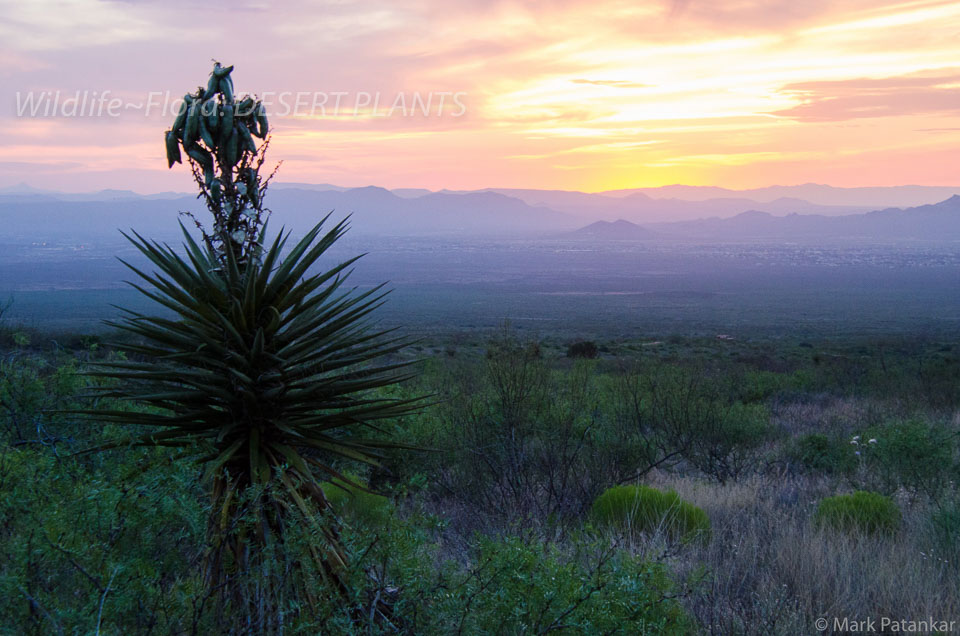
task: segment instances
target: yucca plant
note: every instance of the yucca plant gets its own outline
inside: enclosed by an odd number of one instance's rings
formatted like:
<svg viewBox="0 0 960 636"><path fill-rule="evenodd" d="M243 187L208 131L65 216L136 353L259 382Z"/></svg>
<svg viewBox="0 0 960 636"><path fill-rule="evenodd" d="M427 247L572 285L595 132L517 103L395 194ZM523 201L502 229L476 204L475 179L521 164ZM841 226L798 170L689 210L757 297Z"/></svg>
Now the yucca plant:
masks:
<svg viewBox="0 0 960 636"><path fill-rule="evenodd" d="M421 400L380 397L377 390L410 377L408 361L378 362L407 344L388 330L373 329L368 317L386 298L382 285L362 293L344 286L355 258L318 272L318 262L347 229L346 220L323 232L329 215L292 246L289 232L280 232L268 245L266 223L261 224L262 188L254 201L233 185L230 212L204 194L215 217L214 236L197 242L183 226L183 253L135 233L124 234L155 268L152 273L124 262L139 278L132 286L173 313L171 318L125 310L124 318L108 324L133 337L117 346L127 357L97 364L91 374L108 380L98 390L99 396L137 403L146 408L87 411L99 420L135 427L130 437L91 450L103 450L124 445L174 447L201 463L212 505L205 573L209 587L224 594L225 606L246 631L268 632L282 627L284 607L311 607L324 592L348 598L343 574L349 557L338 538L338 523L329 510L319 479L332 477L357 487L336 468L344 459L376 465L384 449L401 447L378 433L377 421L408 414L421 407ZM308 561L280 563L284 582L249 582L272 567L267 558L283 557L285 532L291 524L304 521L316 527ZM320 575L321 586L288 584L309 564ZM257 206L238 230L229 217L246 203Z"/></svg>

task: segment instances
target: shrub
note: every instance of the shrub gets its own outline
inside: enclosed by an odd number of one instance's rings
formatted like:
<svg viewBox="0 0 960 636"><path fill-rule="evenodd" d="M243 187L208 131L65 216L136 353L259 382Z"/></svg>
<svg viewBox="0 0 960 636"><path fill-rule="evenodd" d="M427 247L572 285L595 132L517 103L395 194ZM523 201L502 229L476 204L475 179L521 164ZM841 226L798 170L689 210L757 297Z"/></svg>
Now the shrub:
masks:
<svg viewBox="0 0 960 636"><path fill-rule="evenodd" d="M750 370L745 373L738 387L741 400L746 403L761 402L789 386L791 376L771 371L759 370Z"/></svg>
<svg viewBox="0 0 960 636"><path fill-rule="evenodd" d="M53 423L61 430L64 417L56 411L67 405L79 388L80 384L75 361L56 356L43 356L28 353L12 355L0 360L0 438L5 442L24 442L30 437L37 436L41 438L56 437L49 429ZM63 431L58 429L58 434L63 435Z"/></svg>
<svg viewBox="0 0 960 636"><path fill-rule="evenodd" d="M788 457L810 470L832 474L845 472L854 466L854 456L849 449L849 444L839 444L832 440L827 435L820 433L811 433L800 436L793 441L787 452Z"/></svg>
<svg viewBox="0 0 960 636"><path fill-rule="evenodd" d="M693 422L691 444L685 455L690 462L710 477L722 483L731 479L735 480L744 474L756 469L760 459L759 452L764 442L770 437L769 412L762 404L743 404L738 402L728 405L714 401L705 407L700 418Z"/></svg>
<svg viewBox="0 0 960 636"><path fill-rule="evenodd" d="M839 495L823 499L818 506L814 518L817 524L845 531L852 531L856 530L868 533L893 532L898 528L901 518L899 509L892 499L881 494L867 491L858 491L851 494Z"/></svg>
<svg viewBox="0 0 960 636"><path fill-rule="evenodd" d="M711 525L708 517L702 509L681 499L675 491L661 491L651 487L622 485L608 489L597 498L593 506L593 516L602 523L624 529L646 532L661 530L671 537L686 540L697 537L704 537L709 535Z"/></svg>
<svg viewBox="0 0 960 636"><path fill-rule="evenodd" d="M935 497L949 481L953 465L954 444L951 432L919 420L909 420L885 426L869 436L878 442L869 446L868 457L880 478L883 490L891 493L901 486Z"/></svg>
<svg viewBox="0 0 960 636"><path fill-rule="evenodd" d="M160 449L126 449L111 462L80 461L61 448L59 458L41 445L23 445L0 452L0 634L144 634L150 632L164 634L221 633L212 622L212 613L205 609L202 576L192 564L202 557L207 516L194 468L172 461L175 453Z"/></svg>
<svg viewBox="0 0 960 636"><path fill-rule="evenodd" d="M770 437L769 413L763 404L746 404L730 400L730 388L726 382L708 369L664 364L646 372L642 378L628 381L624 397L631 417L642 434L664 450L664 456L680 456L708 476L722 483L736 479L758 467L760 449Z"/></svg>
<svg viewBox="0 0 960 636"><path fill-rule="evenodd" d="M938 508L931 517L934 535L938 545L950 557L955 558L960 555L960 501L952 501Z"/></svg>
<svg viewBox="0 0 960 636"><path fill-rule="evenodd" d="M639 560L626 553L611 553L606 549L594 558L584 554L587 565L553 547L537 543L529 544L515 538L502 541L485 540L480 547L478 564L467 576L467 583L458 587L447 610L453 616L463 616L459 621L462 633L520 634L557 632L583 634L626 633L691 634L694 625L675 598L675 587L663 565ZM450 633L449 625L440 633Z"/></svg>
<svg viewBox="0 0 960 636"><path fill-rule="evenodd" d="M771 431L769 423L769 413L763 405L735 403L726 408L723 435L728 443L732 445L747 448L756 448L769 438Z"/></svg>
<svg viewBox="0 0 960 636"><path fill-rule="evenodd" d="M569 358L582 358L591 359L599 357L599 350L595 342L589 341L578 341L569 345L567 349L566 356Z"/></svg>
<svg viewBox="0 0 960 636"><path fill-rule="evenodd" d="M322 482L320 486L326 498L337 514L343 514L365 522L374 523L381 521L389 514L390 502L385 496L366 490L366 484L352 473L344 472L344 476L348 481L338 479Z"/></svg>
<svg viewBox="0 0 960 636"><path fill-rule="evenodd" d="M681 604L680 597L688 593L688 581L676 581L665 563L638 558L605 540L574 533L561 543L542 542L529 536L494 538L478 535L451 555L449 545L437 535L445 526L443 520L415 509L407 509L403 517L393 515L377 528L343 525L342 539L362 556L349 564L353 603L364 605L375 597L396 599L388 624L364 612L354 617L340 605L327 602L318 614L304 618L290 633L365 636L373 634L416 634L425 636L455 634L693 634L696 626ZM297 527L298 550L308 552L311 538L302 525Z"/></svg>

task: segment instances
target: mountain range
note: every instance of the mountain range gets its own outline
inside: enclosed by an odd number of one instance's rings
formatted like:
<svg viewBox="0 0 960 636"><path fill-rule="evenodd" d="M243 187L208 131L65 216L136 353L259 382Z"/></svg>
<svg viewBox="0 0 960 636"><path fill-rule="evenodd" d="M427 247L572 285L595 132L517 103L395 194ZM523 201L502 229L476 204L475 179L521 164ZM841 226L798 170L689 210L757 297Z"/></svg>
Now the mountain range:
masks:
<svg viewBox="0 0 960 636"><path fill-rule="evenodd" d="M908 208L887 208L866 213L834 217L812 214L791 214L779 217L754 209L724 220L719 218L651 225L655 230L665 235L717 240L767 239L798 240L858 239L888 241L912 240L947 241L960 241L960 194L938 203Z"/></svg>
<svg viewBox="0 0 960 636"><path fill-rule="evenodd" d="M643 226L621 219L614 222L598 221L572 232L561 234L563 238L590 240L655 240L686 239L719 241L768 240L792 241L797 240L863 240L886 241L918 240L937 241L960 241L960 194L936 204L907 208L888 208L867 213L835 217L795 214L776 216L760 211L747 211L730 218L715 218L667 223L659 223Z"/></svg>
<svg viewBox="0 0 960 636"><path fill-rule="evenodd" d="M468 191L405 189L389 190L375 186L348 188L327 184L279 183L271 187L266 203L275 212L273 222L296 228L307 227L330 211L337 217L351 214L354 231L359 234L405 236L458 236L520 238L552 236L575 238L640 240L682 238L737 240L745 238L784 239L850 238L960 240L960 198L954 194L934 199L948 192L960 192L960 188L902 186L887 188L837 188L812 184L739 191L708 187L668 186L663 188L593 193L552 190L493 189ZM173 192L144 195L119 189L77 194L37 189L23 184L0 189L0 239L32 240L53 238L85 241L117 236L117 228L130 228L159 237L174 237L176 213L189 210L206 215L195 196ZM869 205L883 194L891 201L921 201L910 208ZM805 194L816 201L792 195Z"/></svg>

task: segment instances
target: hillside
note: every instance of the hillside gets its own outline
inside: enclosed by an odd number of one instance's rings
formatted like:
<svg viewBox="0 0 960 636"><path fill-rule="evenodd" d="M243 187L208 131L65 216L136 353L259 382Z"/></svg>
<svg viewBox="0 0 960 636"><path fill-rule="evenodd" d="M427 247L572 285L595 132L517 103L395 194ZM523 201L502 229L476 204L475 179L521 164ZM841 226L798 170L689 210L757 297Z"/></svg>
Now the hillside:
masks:
<svg viewBox="0 0 960 636"><path fill-rule="evenodd" d="M613 222L598 221L573 232L567 233L563 237L574 239L625 240L647 240L663 238L663 235L628 221L621 219Z"/></svg>
<svg viewBox="0 0 960 636"><path fill-rule="evenodd" d="M891 208L841 217L792 214L780 217L754 210L726 219L715 218L655 225L658 231L680 237L707 238L722 240L762 239L864 239L890 241L905 240L960 240L960 195L955 195L936 204L907 208Z"/></svg>
<svg viewBox="0 0 960 636"><path fill-rule="evenodd" d="M277 184L269 193L267 201L276 223L299 228L310 225L328 212L351 217L355 234L406 236L463 236L525 238L553 236L565 232L596 239L622 239L685 238L719 240L779 239L960 240L960 194L935 204L904 208L865 209L861 207L821 206L800 199L780 198L764 203L738 197L693 201L653 198L639 191L621 197L577 192L529 190L427 191L416 189L389 190L374 186L346 189L331 185ZM134 228L166 240L177 240L177 213L201 208L195 197L173 192L144 195L129 191L110 190L78 194L39 190L21 185L0 190L0 239L19 241L57 240L98 241L117 239L117 229Z"/></svg>

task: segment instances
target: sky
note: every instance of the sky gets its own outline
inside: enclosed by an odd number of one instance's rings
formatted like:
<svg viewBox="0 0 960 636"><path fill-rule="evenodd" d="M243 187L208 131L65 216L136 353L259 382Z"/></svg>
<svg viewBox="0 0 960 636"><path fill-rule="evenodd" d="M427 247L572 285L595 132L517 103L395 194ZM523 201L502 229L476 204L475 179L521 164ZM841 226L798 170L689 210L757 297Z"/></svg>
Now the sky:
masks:
<svg viewBox="0 0 960 636"><path fill-rule="evenodd" d="M272 3L244 0L0 1L0 147L0 187L25 182L34 187L82 192L110 188L151 192L193 189L185 167L166 168L161 137L173 118L162 106L205 83L214 59L233 65L236 90L268 98L273 132L269 157L282 163L278 180L356 186L469 189L509 187L595 191L680 183L745 188L813 182L842 186L960 184L960 1L672 0L619 2L599 0L293 1ZM79 94L92 105L105 96L119 101L115 111L71 116L68 99ZM60 91L59 112L43 116L43 99Z"/></svg>

